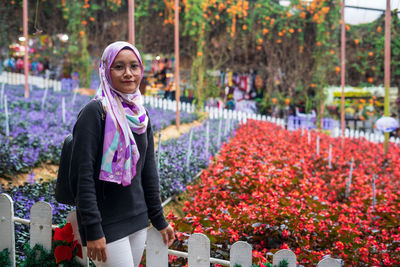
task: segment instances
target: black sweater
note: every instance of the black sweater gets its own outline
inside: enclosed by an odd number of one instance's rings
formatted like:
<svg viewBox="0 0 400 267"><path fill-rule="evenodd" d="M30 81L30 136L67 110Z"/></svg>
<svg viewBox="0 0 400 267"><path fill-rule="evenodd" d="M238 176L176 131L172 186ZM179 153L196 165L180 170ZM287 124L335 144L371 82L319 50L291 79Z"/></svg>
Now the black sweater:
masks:
<svg viewBox="0 0 400 267"><path fill-rule="evenodd" d="M71 175L77 178L78 183L77 194L77 216L79 229L83 246L88 241L96 240L105 236L107 243L120 239L149 226L149 218L154 227L159 230L164 229L168 224L163 214L159 190L159 178L155 162L153 134L149 118L147 130L144 134L138 135L133 133L140 155L136 168L136 175L129 186L124 186L115 183L102 181L98 179L100 171L103 148L105 121L105 114L100 101L90 101L81 111L73 130L73 147L71 167Z"/></svg>

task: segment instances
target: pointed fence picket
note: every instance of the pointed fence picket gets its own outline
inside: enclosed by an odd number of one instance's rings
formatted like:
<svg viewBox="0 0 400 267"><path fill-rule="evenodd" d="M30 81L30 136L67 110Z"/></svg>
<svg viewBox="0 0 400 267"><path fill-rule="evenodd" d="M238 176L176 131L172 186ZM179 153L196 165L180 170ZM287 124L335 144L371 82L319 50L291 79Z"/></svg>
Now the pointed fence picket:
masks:
<svg viewBox="0 0 400 267"><path fill-rule="evenodd" d="M243 267L250 267L252 264L252 246L246 242L238 241L232 245L230 251L230 261L210 257L210 241L205 234L197 233L193 234L189 237L188 244L188 252L178 251L169 249L163 242L161 234L154 228L149 228L148 231L146 245L146 266L151 267L161 267L168 266L168 255L171 255L188 259L188 267L209 267L211 263L220 265L233 267L237 264ZM52 225L52 207L47 203L42 201L34 203L30 210L31 218L30 220L14 217L13 201L9 195L2 193L0 197L0 251L8 248L11 266L16 267L15 250L15 234L14 223L20 223L30 225L30 246L32 247L36 244L41 244L45 249L50 250L52 243L52 231L58 226ZM290 250L285 249L277 252L273 255L273 264L279 264L280 261L285 260L289 261L289 267L296 266L296 255ZM70 222L74 233L74 239L80 243L80 239L76 217L76 211L71 211L67 217L67 221ZM325 258L318 263L317 267L340 267L341 265L338 259ZM76 260L85 266L89 266L85 246L83 249L83 258L76 257Z"/></svg>

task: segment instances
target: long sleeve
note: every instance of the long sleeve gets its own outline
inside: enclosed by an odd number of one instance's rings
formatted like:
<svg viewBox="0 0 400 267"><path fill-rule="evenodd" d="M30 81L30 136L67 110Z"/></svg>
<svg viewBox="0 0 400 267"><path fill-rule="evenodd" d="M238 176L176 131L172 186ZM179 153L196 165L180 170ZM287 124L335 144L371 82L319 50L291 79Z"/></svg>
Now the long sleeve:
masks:
<svg viewBox="0 0 400 267"><path fill-rule="evenodd" d="M168 226L168 223L165 218L163 214L163 210L161 202L160 193L159 176L155 160L153 132L151 127L150 118L147 133L148 145L146 153L146 156L142 173L142 182L145 198L146 203L148 210L148 214L152 224L157 230L161 230Z"/></svg>
<svg viewBox="0 0 400 267"><path fill-rule="evenodd" d="M90 241L99 239L104 236L101 224L102 218L98 206L95 182L95 169L97 156L101 147L102 129L101 110L98 103L92 100L81 112L73 129L73 154L72 167L75 168L74 172L77 177L77 210L81 218L81 223L85 230L86 236L86 240Z"/></svg>

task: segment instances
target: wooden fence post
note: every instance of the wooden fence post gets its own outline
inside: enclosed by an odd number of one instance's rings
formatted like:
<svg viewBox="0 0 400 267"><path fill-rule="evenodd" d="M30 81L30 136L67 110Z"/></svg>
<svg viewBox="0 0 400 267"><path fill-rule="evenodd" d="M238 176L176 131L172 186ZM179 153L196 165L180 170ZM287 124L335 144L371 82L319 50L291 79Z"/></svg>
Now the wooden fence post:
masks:
<svg viewBox="0 0 400 267"><path fill-rule="evenodd" d="M317 267L341 267L341 265L339 261L335 259L328 257L323 259L318 263Z"/></svg>
<svg viewBox="0 0 400 267"><path fill-rule="evenodd" d="M273 255L273 265L279 265L279 264L282 260L286 260L288 263L288 267L295 267L297 266L296 261L296 256L294 252L290 250L286 249L281 249L283 250L280 250Z"/></svg>
<svg viewBox="0 0 400 267"><path fill-rule="evenodd" d="M237 241L237 242L233 244L230 250L230 267L232 267L236 264L240 264L243 267L250 267L252 264L252 249L251 245L246 242L242 241Z"/></svg>
<svg viewBox="0 0 400 267"><path fill-rule="evenodd" d="M2 193L0 196L0 241L1 239L0 246L0 252L7 248L9 252L9 258L11 262L11 266L14 267L16 266L15 259L15 234L13 218L14 215L13 202L10 196L6 194Z"/></svg>
<svg viewBox="0 0 400 267"><path fill-rule="evenodd" d="M30 216L30 245L32 249L36 244L41 244L46 250L51 251L52 237L52 208L49 203L41 201L33 204L30 211L31 215Z"/></svg>
<svg viewBox="0 0 400 267"><path fill-rule="evenodd" d="M210 265L210 241L205 234L195 233L190 236L188 243L188 267L209 267Z"/></svg>
<svg viewBox="0 0 400 267"><path fill-rule="evenodd" d="M151 267L163 267L168 266L168 248L164 243L161 234L153 227L149 229L148 229L147 233L146 250L146 266Z"/></svg>

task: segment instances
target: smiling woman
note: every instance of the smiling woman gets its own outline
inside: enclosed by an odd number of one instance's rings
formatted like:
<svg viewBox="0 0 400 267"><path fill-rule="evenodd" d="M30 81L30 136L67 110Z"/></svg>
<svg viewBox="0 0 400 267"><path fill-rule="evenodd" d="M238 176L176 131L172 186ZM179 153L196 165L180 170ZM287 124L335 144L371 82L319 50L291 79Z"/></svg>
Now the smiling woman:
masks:
<svg viewBox="0 0 400 267"><path fill-rule="evenodd" d="M142 61L138 50L132 45L126 42L116 42L111 44L104 50L99 68L100 80L100 86L94 101L90 101L81 111L73 130L73 143L71 167L71 175L77 182L77 193L76 200L78 225L83 246L87 246L87 255L95 262L96 266L125 266L134 267L139 266L144 247L149 220L160 232L166 245L171 245L174 239L174 230L165 219L161 205L159 179L154 154L154 146L153 133L148 112L143 105L143 100L139 88L143 73Z"/></svg>
<svg viewBox="0 0 400 267"><path fill-rule="evenodd" d="M115 59L115 60L110 69L111 71L111 78L113 87L120 92L127 94L131 94L136 93L142 77L142 69L138 59L132 50L128 49L122 49L118 54Z"/></svg>

